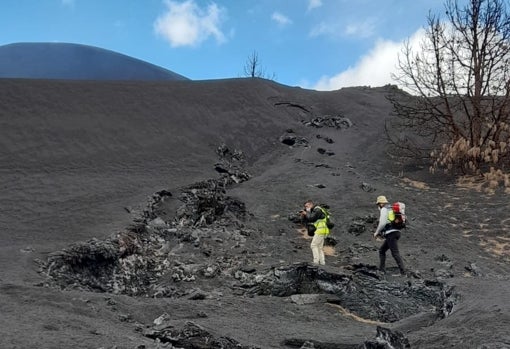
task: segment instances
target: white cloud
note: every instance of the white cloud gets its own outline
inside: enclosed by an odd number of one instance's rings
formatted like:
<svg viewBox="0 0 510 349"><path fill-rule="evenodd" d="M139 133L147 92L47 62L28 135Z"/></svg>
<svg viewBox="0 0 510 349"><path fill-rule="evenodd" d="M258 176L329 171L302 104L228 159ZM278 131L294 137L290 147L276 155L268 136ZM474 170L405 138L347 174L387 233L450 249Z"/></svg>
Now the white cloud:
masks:
<svg viewBox="0 0 510 349"><path fill-rule="evenodd" d="M271 19L278 23L278 24L283 26L286 25L291 24L292 22L289 18L282 14L277 12L274 12L271 17Z"/></svg>
<svg viewBox="0 0 510 349"><path fill-rule="evenodd" d="M61 0L62 5L66 6L70 6L71 7L75 5L75 0Z"/></svg>
<svg viewBox="0 0 510 349"><path fill-rule="evenodd" d="M388 84L394 83L390 75L397 72L398 55L402 52L404 42L397 42L386 40L379 40L373 49L358 60L354 66L332 77L326 76L322 77L312 88L319 90L335 90L343 87L358 86L382 86ZM424 38L424 32L421 28L409 39L412 47L418 47L419 43Z"/></svg>
<svg viewBox="0 0 510 349"><path fill-rule="evenodd" d="M178 2L170 0L164 0L167 8L165 13L159 16L154 23L154 29L156 34L160 35L169 42L172 47L185 46L195 46L206 40L211 36L221 43L226 40L225 36L220 29L220 25L223 18L224 10L218 7L215 3L211 3L207 8L201 8L196 4L194 0L189 0L182 2Z"/></svg>
<svg viewBox="0 0 510 349"><path fill-rule="evenodd" d="M356 22L352 22L342 27L340 23L336 22L322 22L316 25L310 30L309 35L311 37L325 36L342 37L346 37L365 38L373 36L376 31L376 18L369 18L362 21Z"/></svg>
<svg viewBox="0 0 510 349"><path fill-rule="evenodd" d="M322 6L322 0L309 0L308 3L308 11L313 10L311 9L317 8Z"/></svg>
<svg viewBox="0 0 510 349"><path fill-rule="evenodd" d="M353 22L349 24L345 27L344 34L347 36L352 36L360 38L365 38L369 37L373 35L375 31L375 19L369 18L365 20L360 22Z"/></svg>
<svg viewBox="0 0 510 349"><path fill-rule="evenodd" d="M338 31L337 25L333 25L323 22L322 22L312 28L309 34L310 37L315 37L323 35L334 35L339 32Z"/></svg>

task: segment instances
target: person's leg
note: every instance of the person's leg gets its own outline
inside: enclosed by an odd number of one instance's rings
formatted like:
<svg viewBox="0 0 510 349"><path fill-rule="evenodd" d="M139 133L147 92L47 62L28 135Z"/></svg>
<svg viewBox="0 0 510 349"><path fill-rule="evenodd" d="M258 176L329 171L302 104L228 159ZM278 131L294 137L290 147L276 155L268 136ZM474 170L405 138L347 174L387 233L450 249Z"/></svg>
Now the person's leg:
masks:
<svg viewBox="0 0 510 349"><path fill-rule="evenodd" d="M401 274L405 274L405 270L403 261L400 255L398 245L398 241L400 237L400 232L396 231L396 232L391 233L389 237L385 240L388 242L388 245L392 255L396 262Z"/></svg>
<svg viewBox="0 0 510 349"><path fill-rule="evenodd" d="M380 271L385 272L385 267L386 253L389 247L386 239L385 239L379 250L379 269Z"/></svg>
<svg viewBox="0 0 510 349"><path fill-rule="evenodd" d="M320 242L320 238L317 234L313 236L312 241L310 246L312 251L313 257L313 263L315 264L319 264L320 258L320 246L319 248Z"/></svg>
<svg viewBox="0 0 510 349"><path fill-rule="evenodd" d="M318 235L320 236L319 249L319 264L321 265L325 265L325 258L324 249L325 235Z"/></svg>

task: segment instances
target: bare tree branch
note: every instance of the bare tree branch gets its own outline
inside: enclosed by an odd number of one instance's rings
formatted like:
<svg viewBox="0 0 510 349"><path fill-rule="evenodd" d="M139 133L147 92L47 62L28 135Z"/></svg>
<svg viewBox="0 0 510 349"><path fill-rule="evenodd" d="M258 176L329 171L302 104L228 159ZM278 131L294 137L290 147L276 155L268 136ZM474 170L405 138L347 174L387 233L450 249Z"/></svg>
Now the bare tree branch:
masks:
<svg viewBox="0 0 510 349"><path fill-rule="evenodd" d="M470 0L462 8L457 0L445 0L445 18L429 13L424 39L418 47L412 47L409 41L405 43L398 61L398 73L393 75L399 86L411 94L404 98L396 93L388 97L393 106L396 118L387 128L388 136L404 149L412 148L424 155L429 155L432 162L432 170L442 169L453 172L459 170L464 173L486 174L497 170L508 171L510 163L510 16L506 8L507 0ZM403 144L395 141L404 130L413 134L416 138Z"/></svg>
<svg viewBox="0 0 510 349"><path fill-rule="evenodd" d="M274 73L270 76L266 73L264 68L263 70L257 51L253 51L249 56L244 66L244 76L248 77L257 78L263 78L273 80L275 80L276 77Z"/></svg>

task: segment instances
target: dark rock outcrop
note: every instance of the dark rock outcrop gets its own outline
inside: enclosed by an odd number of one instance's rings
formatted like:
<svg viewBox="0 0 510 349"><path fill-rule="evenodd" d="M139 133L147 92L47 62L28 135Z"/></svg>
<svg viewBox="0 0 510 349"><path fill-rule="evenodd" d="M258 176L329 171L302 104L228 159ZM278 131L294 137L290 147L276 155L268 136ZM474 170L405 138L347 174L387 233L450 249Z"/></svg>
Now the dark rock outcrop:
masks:
<svg viewBox="0 0 510 349"><path fill-rule="evenodd" d="M411 348L408 340L401 332L397 331L392 331L389 329L383 327L377 326L377 330L376 339L374 340L365 341L365 342L362 348L365 349L404 349Z"/></svg>
<svg viewBox="0 0 510 349"><path fill-rule="evenodd" d="M327 127L339 129L344 129L349 128L353 126L353 124L351 120L343 116L337 115L338 116L327 115L322 116L318 116L309 121L303 121L304 125L317 128Z"/></svg>
<svg viewBox="0 0 510 349"><path fill-rule="evenodd" d="M160 323L155 324L152 328L148 329L143 332L144 336L155 340L159 343L170 343L170 348L174 348L193 349L197 348L204 349L256 349L256 347L248 346L243 345L234 339L222 336L215 336L200 326L192 322L186 322L182 328L177 328L163 321Z"/></svg>
<svg viewBox="0 0 510 349"><path fill-rule="evenodd" d="M296 294L310 294L321 293L334 295L328 302L336 304L365 319L384 322L394 322L418 313L430 311L433 306L438 318L442 318L450 313L456 298L452 288L447 286L440 282L423 280L400 282L387 281L378 274L375 266L355 265L351 266L353 273L339 273L303 263L271 269L262 275L256 275L237 272L236 277L240 282L240 286L246 290L247 294L267 295L283 297L287 297Z"/></svg>

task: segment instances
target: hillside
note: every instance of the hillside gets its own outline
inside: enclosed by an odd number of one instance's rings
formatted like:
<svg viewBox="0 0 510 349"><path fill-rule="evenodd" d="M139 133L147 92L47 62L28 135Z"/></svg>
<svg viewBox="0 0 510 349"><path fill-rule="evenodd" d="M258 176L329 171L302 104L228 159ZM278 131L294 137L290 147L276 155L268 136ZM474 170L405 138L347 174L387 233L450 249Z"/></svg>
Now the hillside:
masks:
<svg viewBox="0 0 510 349"><path fill-rule="evenodd" d="M401 164L389 156L383 125L392 112L386 96L393 88L354 88L321 92L286 86L262 79L235 79L204 81L129 82L4 79L0 81L0 160L2 177L0 213L2 245L0 249L0 348L173 348L376 348L384 336L396 347L429 348L510 348L509 264L508 197L500 192L490 196L457 186L446 176L432 176L416 163ZM410 272L408 277L382 276L374 272L381 242L372 239L373 223L378 213L374 203L378 194L406 202L410 221L400 241L401 253ZM308 198L329 205L336 223L324 267L311 266L310 240L294 217ZM397 269L389 252L387 262L390 270Z"/></svg>
<svg viewBox="0 0 510 349"><path fill-rule="evenodd" d="M52 79L75 80L138 80L147 81L188 80L187 78L171 71L144 61L109 50L87 45L68 43L28 42L26 43L14 43L0 46L0 78Z"/></svg>

